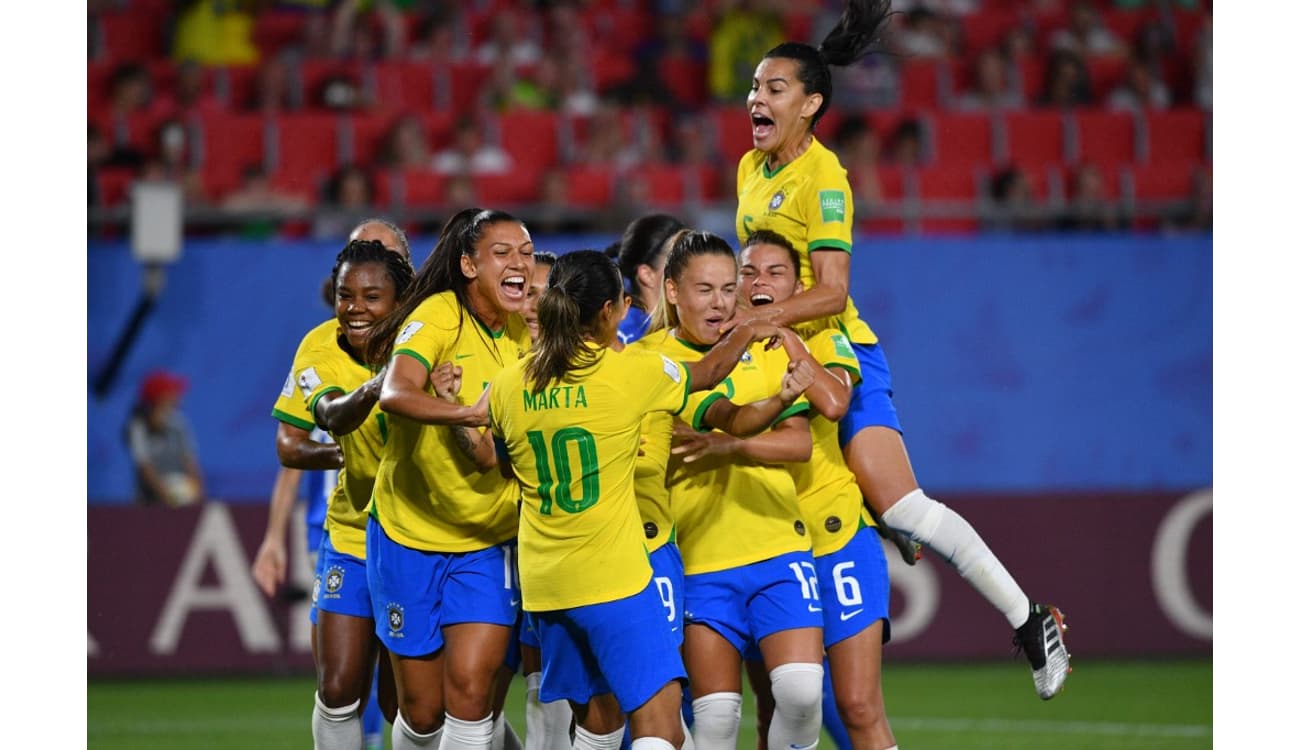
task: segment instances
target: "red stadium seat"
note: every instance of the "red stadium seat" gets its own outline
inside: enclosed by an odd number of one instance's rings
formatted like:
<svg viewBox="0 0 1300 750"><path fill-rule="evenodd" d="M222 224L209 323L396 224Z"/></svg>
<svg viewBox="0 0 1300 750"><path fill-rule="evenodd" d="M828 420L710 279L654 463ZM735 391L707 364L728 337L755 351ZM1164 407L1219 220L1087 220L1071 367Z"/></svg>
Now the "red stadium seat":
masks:
<svg viewBox="0 0 1300 750"><path fill-rule="evenodd" d="M263 58L274 56L285 47L298 42L302 38L308 15L302 12L269 10L258 13L255 18L252 36L253 42Z"/></svg>
<svg viewBox="0 0 1300 750"><path fill-rule="evenodd" d="M574 206L586 208L602 208L610 203L614 194L614 171L607 168L592 166L582 166L566 169L566 175L569 202Z"/></svg>
<svg viewBox="0 0 1300 750"><path fill-rule="evenodd" d="M715 152L720 154L724 164L736 165L743 155L753 148L752 126L746 111L742 106L716 106L709 112L709 118L715 137Z"/></svg>
<svg viewBox="0 0 1300 750"><path fill-rule="evenodd" d="M931 60L910 60L904 62L900 72L901 106L905 108L932 109L939 106L939 68L943 63Z"/></svg>
<svg viewBox="0 0 1300 750"><path fill-rule="evenodd" d="M198 150L204 180L210 190L218 195L237 185L244 168L251 165L264 166L265 149L264 122L261 115L208 113L199 118L195 146Z"/></svg>
<svg viewBox="0 0 1300 750"><path fill-rule="evenodd" d="M1147 127L1148 163L1155 165L1188 161L1208 161L1210 156L1206 135L1206 116L1202 111L1193 109L1179 109L1166 111L1147 111L1144 115Z"/></svg>
<svg viewBox="0 0 1300 750"><path fill-rule="evenodd" d="M998 9L990 9L968 14L960 18L965 52L970 56L988 48L998 46L1005 35L1019 23L1019 15L1017 11L1008 8Z"/></svg>
<svg viewBox="0 0 1300 750"><path fill-rule="evenodd" d="M426 208L443 204L446 177L430 170L405 170L397 174L402 192L402 206L409 208Z"/></svg>
<svg viewBox="0 0 1300 750"><path fill-rule="evenodd" d="M104 207L112 207L129 203L129 189L131 184L135 179L134 170L123 168L100 169L96 174L96 184L98 192L99 206Z"/></svg>
<svg viewBox="0 0 1300 750"><path fill-rule="evenodd" d="M536 201L539 197L538 174L529 170L517 168L500 175L476 175L472 178L475 189L475 193L482 205L492 205L496 204L511 205Z"/></svg>
<svg viewBox="0 0 1300 750"><path fill-rule="evenodd" d="M435 107L435 80L431 66L425 63L398 61L383 61L373 65L367 77L373 76L375 101L381 107L396 110L432 111Z"/></svg>
<svg viewBox="0 0 1300 750"><path fill-rule="evenodd" d="M1163 164L1138 165L1131 168L1134 197L1138 200L1165 200L1186 198L1192 189L1194 173L1202 166L1197 163L1165 163Z"/></svg>
<svg viewBox="0 0 1300 750"><path fill-rule="evenodd" d="M873 212L873 206L861 206L861 198L855 187L855 201L860 204L854 208L858 228L868 234L902 234L905 227L903 218L896 216L884 216ZM883 165L877 168L877 178L879 182L883 201L889 204L889 208L896 210L901 208L906 197L906 171L898 167ZM850 174L850 184L854 185L854 176Z"/></svg>
<svg viewBox="0 0 1300 750"><path fill-rule="evenodd" d="M1144 8L1135 10L1119 9L1100 9L1102 23L1115 35L1128 44L1133 44L1141 27L1149 21L1156 19L1157 15L1154 8Z"/></svg>
<svg viewBox="0 0 1300 750"><path fill-rule="evenodd" d="M499 136L499 145L510 154L516 165L533 172L539 172L556 164L558 160L557 117L554 112L543 110L526 110L520 109L500 113L496 118Z"/></svg>
<svg viewBox="0 0 1300 750"><path fill-rule="evenodd" d="M1018 58L1015 62L1015 70L1020 82L1020 89L1024 101L1031 104L1040 100L1044 93L1046 85L1046 59L1035 56Z"/></svg>
<svg viewBox="0 0 1300 750"><path fill-rule="evenodd" d="M990 120L985 113L938 113L926 119L930 133L931 163L946 166L982 164L992 160L992 140Z"/></svg>
<svg viewBox="0 0 1300 750"><path fill-rule="evenodd" d="M296 70L299 89L301 106L308 108L322 108L324 104L322 96L327 81L339 77L352 80L360 91L363 82L362 69L359 63L347 61L317 60L306 60ZM290 71L291 81L294 81L294 72Z"/></svg>
<svg viewBox="0 0 1300 750"><path fill-rule="evenodd" d="M400 117L413 116L420 118L431 153L435 153L449 142L453 123L451 114L443 111L428 111L419 114L408 112L398 114L392 113L358 113L344 118L343 125L345 133L343 143L350 147L350 162L363 165L376 165L383 157L384 142L390 130Z"/></svg>
<svg viewBox="0 0 1300 750"><path fill-rule="evenodd" d="M1104 101L1119 84L1123 83L1127 76L1128 60L1123 57L1087 57L1085 61L1091 91L1096 101Z"/></svg>
<svg viewBox="0 0 1300 750"><path fill-rule="evenodd" d="M634 173L646 181L653 204L672 209L680 208L686 198L686 186L687 176L685 170L675 165L663 163L648 163L635 168Z"/></svg>
<svg viewBox="0 0 1300 750"><path fill-rule="evenodd" d="M270 120L270 131L275 137L271 144L274 157L274 172L312 180L331 173L341 164L339 143L340 139L339 126L340 116L332 113L299 113L281 115Z"/></svg>
<svg viewBox="0 0 1300 750"><path fill-rule="evenodd" d="M439 67L435 72L436 84L438 92L437 102L439 107L446 108L454 112L464 112L472 110L477 105L480 92L491 73L491 68L472 62L459 62Z"/></svg>
<svg viewBox="0 0 1300 750"><path fill-rule="evenodd" d="M1011 112L1003 114L1003 123L1006 131L1007 161L1023 166L1034 166L1062 162L1064 158L1062 123L1059 111Z"/></svg>
<svg viewBox="0 0 1300 750"><path fill-rule="evenodd" d="M709 93L708 88L707 65L701 61L694 61L686 57L665 55L659 59L657 71L660 78L668 90L683 105L693 108L701 106L707 102Z"/></svg>
<svg viewBox="0 0 1300 750"><path fill-rule="evenodd" d="M944 233L958 233L975 232L980 226L974 215L978 193L975 175L969 167L952 167L944 165L918 170L916 174L919 198L932 208L944 208L950 211L965 211L971 213L971 217L933 217L920 219L921 232Z"/></svg>
<svg viewBox="0 0 1300 750"><path fill-rule="evenodd" d="M1072 114L1077 136L1077 160L1102 164L1130 163L1134 160L1135 148L1135 136L1133 120L1129 113L1098 110L1091 111L1079 110Z"/></svg>
<svg viewBox="0 0 1300 750"><path fill-rule="evenodd" d="M258 68L254 66L233 66L212 69L213 88L216 98L224 103L230 110L235 111L246 109L252 105Z"/></svg>
<svg viewBox="0 0 1300 750"><path fill-rule="evenodd" d="M101 47L101 59L117 61L133 60L146 61L161 57L165 54L164 24L150 14L130 10L126 11L105 11L91 17L91 34L97 34Z"/></svg>

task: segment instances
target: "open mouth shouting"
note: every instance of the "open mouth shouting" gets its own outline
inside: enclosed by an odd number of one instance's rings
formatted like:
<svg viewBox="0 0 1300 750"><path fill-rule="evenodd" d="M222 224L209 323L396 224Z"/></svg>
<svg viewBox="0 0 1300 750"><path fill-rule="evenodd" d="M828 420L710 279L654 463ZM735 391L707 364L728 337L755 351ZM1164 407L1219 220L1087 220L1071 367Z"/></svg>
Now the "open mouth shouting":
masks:
<svg viewBox="0 0 1300 750"><path fill-rule="evenodd" d="M752 136L755 144L765 140L771 137L775 130L775 124L773 120L766 116L756 111L751 113Z"/></svg>
<svg viewBox="0 0 1300 750"><path fill-rule="evenodd" d="M754 292L749 299L750 305L755 307L770 304L774 302L773 296L764 292Z"/></svg>
<svg viewBox="0 0 1300 750"><path fill-rule="evenodd" d="M501 285L504 299L508 302L522 304L526 298L527 285L525 276L521 274L509 274L502 278Z"/></svg>

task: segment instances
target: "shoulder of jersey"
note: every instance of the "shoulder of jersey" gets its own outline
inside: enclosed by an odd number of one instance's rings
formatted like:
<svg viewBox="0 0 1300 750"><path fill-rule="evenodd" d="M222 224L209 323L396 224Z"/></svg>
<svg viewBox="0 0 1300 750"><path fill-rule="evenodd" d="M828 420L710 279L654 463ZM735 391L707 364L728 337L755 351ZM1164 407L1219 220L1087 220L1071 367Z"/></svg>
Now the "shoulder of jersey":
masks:
<svg viewBox="0 0 1300 750"><path fill-rule="evenodd" d="M320 348L328 348L336 346L336 339L338 331L338 322L336 318L332 317L314 327L303 336L299 348L299 352L304 352Z"/></svg>

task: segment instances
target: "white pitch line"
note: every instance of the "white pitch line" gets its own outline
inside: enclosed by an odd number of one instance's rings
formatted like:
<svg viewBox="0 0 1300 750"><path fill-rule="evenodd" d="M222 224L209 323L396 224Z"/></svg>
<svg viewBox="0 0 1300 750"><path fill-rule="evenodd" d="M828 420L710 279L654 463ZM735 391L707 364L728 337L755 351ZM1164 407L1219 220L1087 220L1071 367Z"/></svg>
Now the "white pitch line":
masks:
<svg viewBox="0 0 1300 750"><path fill-rule="evenodd" d="M1129 736L1136 737L1170 737L1201 738L1211 736L1212 730L1211 725L1189 724L1141 724L1116 722L986 719L962 719L938 717L891 717L889 721L892 728L915 732L933 731L950 732L981 731L1014 734L1040 733L1044 734L1061 733L1083 735Z"/></svg>

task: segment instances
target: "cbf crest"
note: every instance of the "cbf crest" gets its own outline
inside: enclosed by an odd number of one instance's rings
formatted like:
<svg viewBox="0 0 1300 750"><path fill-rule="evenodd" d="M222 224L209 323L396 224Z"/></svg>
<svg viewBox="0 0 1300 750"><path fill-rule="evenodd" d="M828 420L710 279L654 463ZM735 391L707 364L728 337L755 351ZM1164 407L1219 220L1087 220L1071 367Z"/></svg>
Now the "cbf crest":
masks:
<svg viewBox="0 0 1300 750"><path fill-rule="evenodd" d="M404 608L399 603L389 603L387 609L387 617L390 635L396 637L400 637L404 624Z"/></svg>
<svg viewBox="0 0 1300 750"><path fill-rule="evenodd" d="M768 206L768 211L775 211L783 204L786 198L784 190L779 190L772 198Z"/></svg>
<svg viewBox="0 0 1300 750"><path fill-rule="evenodd" d="M326 571L323 582L327 598L338 598L338 592L342 589L344 581L344 570L340 567L336 566L332 566Z"/></svg>

